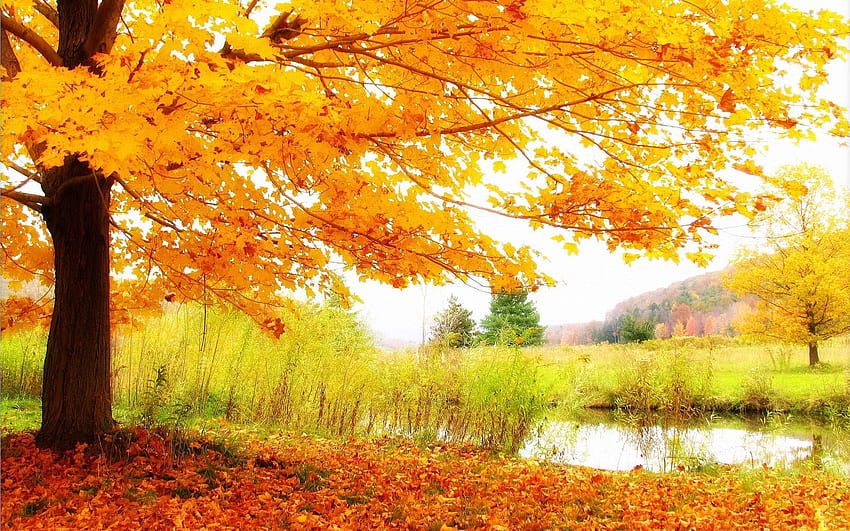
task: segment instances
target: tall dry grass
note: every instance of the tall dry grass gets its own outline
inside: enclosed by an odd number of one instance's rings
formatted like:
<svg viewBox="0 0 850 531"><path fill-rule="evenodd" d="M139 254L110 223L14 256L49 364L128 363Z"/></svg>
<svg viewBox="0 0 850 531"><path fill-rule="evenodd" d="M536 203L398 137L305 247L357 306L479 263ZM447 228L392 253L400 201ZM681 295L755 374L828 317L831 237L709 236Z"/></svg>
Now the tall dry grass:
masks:
<svg viewBox="0 0 850 531"><path fill-rule="evenodd" d="M113 384L116 406L129 410L140 423L184 423L189 417L222 417L235 422L271 424L295 431L345 436L390 433L431 440L470 441L489 447L516 450L539 419L549 397L540 382L538 361L517 348L499 347L449 351L406 351L389 353L378 350L358 317L337 305L297 303L283 316L288 330L279 340L269 337L245 315L192 305L170 307L159 317L148 319L140 327L119 329L113 344ZM4 339L4 350L15 354L2 359L4 397L17 390L21 397L39 397L44 347L44 334L33 333Z"/></svg>
<svg viewBox="0 0 850 531"><path fill-rule="evenodd" d="M821 346L825 367L809 370L804 347L755 344L727 338L695 338L646 342L641 344L568 347L483 347L461 350L415 350L384 352L375 347L368 331L357 316L334 304L296 303L282 315L288 330L280 339L272 339L245 315L193 305L173 306L136 329L118 329L114 342L114 387L116 406L132 419L146 423L184 423L190 418L223 418L238 422L275 425L295 431L348 436L392 433L427 440L470 441L493 448L516 449L552 407L564 410L592 407L686 411L699 410L780 409L850 418L850 338L838 338ZM27 332L2 338L2 391L4 399L26 399L40 396L45 333Z"/></svg>

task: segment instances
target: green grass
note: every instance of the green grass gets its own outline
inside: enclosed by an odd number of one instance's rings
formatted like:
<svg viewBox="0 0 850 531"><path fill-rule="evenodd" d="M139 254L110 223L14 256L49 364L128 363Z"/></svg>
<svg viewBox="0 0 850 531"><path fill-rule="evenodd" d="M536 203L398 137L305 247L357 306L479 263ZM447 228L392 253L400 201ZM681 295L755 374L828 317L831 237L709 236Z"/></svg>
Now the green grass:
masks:
<svg viewBox="0 0 850 531"><path fill-rule="evenodd" d="M41 421L41 400L29 398L23 399L13 399L3 398L0 404L0 409L2 409L2 417L0 417L0 424L4 432L17 432L37 429Z"/></svg>
<svg viewBox="0 0 850 531"><path fill-rule="evenodd" d="M565 407L614 407L630 393L649 398L652 407L665 408L677 397L692 400L696 408L722 410L753 409L759 392L765 393L763 407L807 413L823 413L830 406L846 407L850 400L850 337L841 337L824 343L821 347L822 366L808 368L806 346L755 344L732 338L695 338L652 341L641 344L543 347L536 352L542 360L543 370L540 378L551 384L556 402Z"/></svg>
<svg viewBox="0 0 850 531"><path fill-rule="evenodd" d="M0 425L3 431L8 433L35 430L41 425L41 400L37 398L29 398L3 397L0 401ZM113 417L120 423L125 424L132 423L137 418L137 413L119 405L113 408Z"/></svg>
<svg viewBox="0 0 850 531"><path fill-rule="evenodd" d="M353 436L392 433L425 440L443 439L476 443L488 447L512 450L520 444L546 404L547 394L537 379L538 363L517 348L484 348L465 351L411 351L388 353L379 351L355 316L332 304L323 306L295 304L286 315L287 331L278 341L271 338L246 316L192 306L172 308L159 318L148 320L136 329L121 328L113 342L114 405L126 414L128 422L180 429L214 417L242 424L268 424L295 431L335 436ZM5 339L2 369L4 399L38 398L40 389L42 359L30 345L43 345L43 334ZM14 383L33 381L26 389Z"/></svg>
<svg viewBox="0 0 850 531"><path fill-rule="evenodd" d="M428 441L438 438L506 449L514 449L537 420L552 410L574 411L590 407L613 407L731 411L761 409L850 417L850 337L838 338L821 345L822 367L808 369L806 347L758 344L727 338L688 338L623 345L563 346L530 348L486 347L472 349L384 352L377 350L357 317L334 305L296 304L284 314L288 332L276 341L244 315L192 306L174 307L134 329L119 328L114 342L115 416L122 422L183 428L219 418L245 425L266 425L319 435L356 436L391 433ZM36 426L45 339L43 331L2 337L3 429Z"/></svg>

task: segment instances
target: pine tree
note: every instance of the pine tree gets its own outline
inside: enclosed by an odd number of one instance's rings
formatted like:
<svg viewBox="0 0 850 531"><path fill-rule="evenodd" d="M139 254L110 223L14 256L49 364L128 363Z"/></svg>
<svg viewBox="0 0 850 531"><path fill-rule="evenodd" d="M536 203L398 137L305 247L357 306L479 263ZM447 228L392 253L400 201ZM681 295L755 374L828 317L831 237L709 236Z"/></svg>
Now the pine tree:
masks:
<svg viewBox="0 0 850 531"><path fill-rule="evenodd" d="M543 343L543 328L539 323L540 317L533 303L527 299L528 293L503 293L493 294L490 305L490 313L482 320L481 325L483 332L481 338L486 344L493 345L497 344L518 345L539 345Z"/></svg>
<svg viewBox="0 0 850 531"><path fill-rule="evenodd" d="M648 341L655 338L655 332L656 324L653 320L642 318L633 314L627 314L621 319L620 330L620 335L621 339L624 343Z"/></svg>

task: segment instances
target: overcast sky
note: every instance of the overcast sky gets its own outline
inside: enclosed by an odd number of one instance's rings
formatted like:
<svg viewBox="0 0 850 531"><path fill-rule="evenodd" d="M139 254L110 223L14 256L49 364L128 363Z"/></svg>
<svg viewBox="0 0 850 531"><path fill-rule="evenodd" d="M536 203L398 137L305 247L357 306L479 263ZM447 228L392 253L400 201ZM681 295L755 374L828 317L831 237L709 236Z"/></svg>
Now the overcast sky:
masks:
<svg viewBox="0 0 850 531"><path fill-rule="evenodd" d="M555 287L542 289L531 296L541 315L541 324L550 325L600 320L620 301L692 276L724 268L740 245L756 245L749 235L749 230L736 219L721 219L716 225L721 228L715 260L707 269L700 268L684 260L678 264L641 259L629 265L624 264L619 254L610 254L603 245L590 241L581 245L579 255L567 255L560 247L539 234L516 224L516 232L510 234L511 239L529 242L548 257L542 269L558 281ZM463 284L442 287L420 286L399 290L373 282L353 284L352 289L364 302L355 307L376 333L383 337L418 342L429 333L433 316L445 307L450 296L455 295L465 307L473 311L473 318L478 322L488 313L490 295ZM768 173L773 172L783 165L804 162L822 165L829 169L835 182L850 187L850 145L825 137L805 145L776 144L760 162ZM828 95L850 109L850 62L831 73ZM801 9L828 8L850 16L850 0L794 0L786 2Z"/></svg>

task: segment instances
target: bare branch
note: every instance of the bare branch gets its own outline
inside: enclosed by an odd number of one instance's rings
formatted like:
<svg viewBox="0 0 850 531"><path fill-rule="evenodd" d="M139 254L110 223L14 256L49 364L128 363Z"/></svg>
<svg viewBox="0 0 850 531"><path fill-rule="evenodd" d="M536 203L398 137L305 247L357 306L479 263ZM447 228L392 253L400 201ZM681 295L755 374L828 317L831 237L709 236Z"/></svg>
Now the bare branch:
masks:
<svg viewBox="0 0 850 531"><path fill-rule="evenodd" d="M55 7L52 6L43 0L34 0L34 6L36 10L40 13L49 21L56 27L58 28L58 13Z"/></svg>
<svg viewBox="0 0 850 531"><path fill-rule="evenodd" d="M5 13L2 13L2 28L19 38L30 45L37 51L53 66L62 66L63 62L61 58L51 45L35 32L18 21Z"/></svg>
<svg viewBox="0 0 850 531"><path fill-rule="evenodd" d="M49 203L49 200L43 196L21 192L13 189L0 191L0 196L12 199L23 205L28 207L40 213L42 205Z"/></svg>
<svg viewBox="0 0 850 531"><path fill-rule="evenodd" d="M36 182L41 183L41 176L37 173L27 169L11 161L5 161L3 164L8 167L27 177L27 181L31 180Z"/></svg>
<svg viewBox="0 0 850 531"><path fill-rule="evenodd" d="M118 25L124 6L124 0L103 0L97 11L93 25L89 33L83 48L86 55L90 57L95 54L100 53L109 53L113 45L116 38Z"/></svg>

